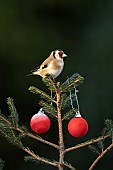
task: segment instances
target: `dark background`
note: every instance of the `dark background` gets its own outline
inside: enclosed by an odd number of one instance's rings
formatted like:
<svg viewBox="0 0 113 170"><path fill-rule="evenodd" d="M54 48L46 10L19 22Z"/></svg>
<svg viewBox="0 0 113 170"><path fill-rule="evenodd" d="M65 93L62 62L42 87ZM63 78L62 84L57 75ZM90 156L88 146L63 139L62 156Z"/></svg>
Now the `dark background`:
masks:
<svg viewBox="0 0 113 170"><path fill-rule="evenodd" d="M40 76L29 77L25 76L33 69L40 65L41 62L49 55L51 51L60 48L69 56L65 60L65 66L63 72L56 80L62 82L66 80L66 77L71 75L76 72L80 73L85 79L83 84L78 87L79 91L79 98L81 114L88 122L89 126L89 130L86 136L80 139L76 139L70 136L67 131L67 120L64 124L64 139L66 148L89 139L99 136L104 125L104 120L107 118L112 119L113 101L113 94L112 96L113 88L113 0L91 0L50 0L46 1L42 0L12 0L8 1L0 0L0 106L2 114L9 115L8 108L6 102L8 96L13 97L17 109L20 116L20 124L26 125L29 129L29 122L32 115L38 112L40 96L33 94L28 91L29 86L32 85L36 86L42 90L47 91L45 85L43 85ZM5 170L11 170L15 169L19 170L46 169L53 170L53 167L44 165L35 165L34 163L24 162L24 158L27 154L10 144L0 135L0 156L5 162ZM91 151L85 148L70 152L66 156L66 161L69 162L79 170L87 170L96 157ZM27 145L37 152L40 156L54 159L58 159L58 153L53 149L46 146L45 145L27 138L25 141L25 145ZM97 165L94 169L97 170L109 169L109 170L113 169L113 152L111 149ZM58 140L57 129L57 123L51 120L52 124L50 131L41 137L57 144Z"/></svg>

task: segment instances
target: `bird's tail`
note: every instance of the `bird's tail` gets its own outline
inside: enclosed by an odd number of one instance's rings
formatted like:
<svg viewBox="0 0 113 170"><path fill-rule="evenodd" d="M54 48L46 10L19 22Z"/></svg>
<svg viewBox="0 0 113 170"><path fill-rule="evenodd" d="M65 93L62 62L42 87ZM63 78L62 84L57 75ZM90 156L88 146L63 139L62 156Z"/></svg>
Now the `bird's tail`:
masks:
<svg viewBox="0 0 113 170"><path fill-rule="evenodd" d="M31 70L31 73L26 76L36 75L39 75L39 69L34 69L36 70Z"/></svg>
<svg viewBox="0 0 113 170"><path fill-rule="evenodd" d="M26 76L29 76L34 75L31 73Z"/></svg>

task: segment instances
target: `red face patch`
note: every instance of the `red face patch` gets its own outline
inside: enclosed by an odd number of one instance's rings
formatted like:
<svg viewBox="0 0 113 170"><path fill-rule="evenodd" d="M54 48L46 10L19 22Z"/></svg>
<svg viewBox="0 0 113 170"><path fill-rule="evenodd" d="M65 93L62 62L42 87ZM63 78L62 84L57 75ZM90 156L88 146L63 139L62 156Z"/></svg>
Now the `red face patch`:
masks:
<svg viewBox="0 0 113 170"><path fill-rule="evenodd" d="M59 54L60 58L64 58L62 57L64 53L65 52L61 51L57 54Z"/></svg>

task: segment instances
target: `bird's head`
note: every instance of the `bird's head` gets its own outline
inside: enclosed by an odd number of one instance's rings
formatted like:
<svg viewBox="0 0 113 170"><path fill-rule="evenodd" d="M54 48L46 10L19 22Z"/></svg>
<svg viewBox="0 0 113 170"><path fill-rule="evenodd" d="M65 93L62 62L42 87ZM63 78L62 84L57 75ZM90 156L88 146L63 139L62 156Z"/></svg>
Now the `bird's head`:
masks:
<svg viewBox="0 0 113 170"><path fill-rule="evenodd" d="M61 50L57 50L53 51L53 53L54 58L58 59L56 60L61 60L65 57L67 57L67 55Z"/></svg>

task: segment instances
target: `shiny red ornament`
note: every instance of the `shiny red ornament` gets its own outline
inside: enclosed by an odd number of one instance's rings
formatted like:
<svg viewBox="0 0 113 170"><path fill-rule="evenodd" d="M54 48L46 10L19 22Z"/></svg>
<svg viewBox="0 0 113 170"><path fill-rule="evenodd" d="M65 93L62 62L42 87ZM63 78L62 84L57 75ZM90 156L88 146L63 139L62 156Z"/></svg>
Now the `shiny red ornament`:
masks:
<svg viewBox="0 0 113 170"><path fill-rule="evenodd" d="M38 114L33 115L33 116L30 121L30 126L31 128L35 133L42 134L46 133L49 129L51 124L51 122L49 118L45 113L44 115L44 113L42 110L37 113Z"/></svg>
<svg viewBox="0 0 113 170"><path fill-rule="evenodd" d="M87 133L88 129L88 124L86 120L84 118L80 117L75 117L71 119L68 124L68 130L69 132L72 136L77 138L82 137Z"/></svg>

